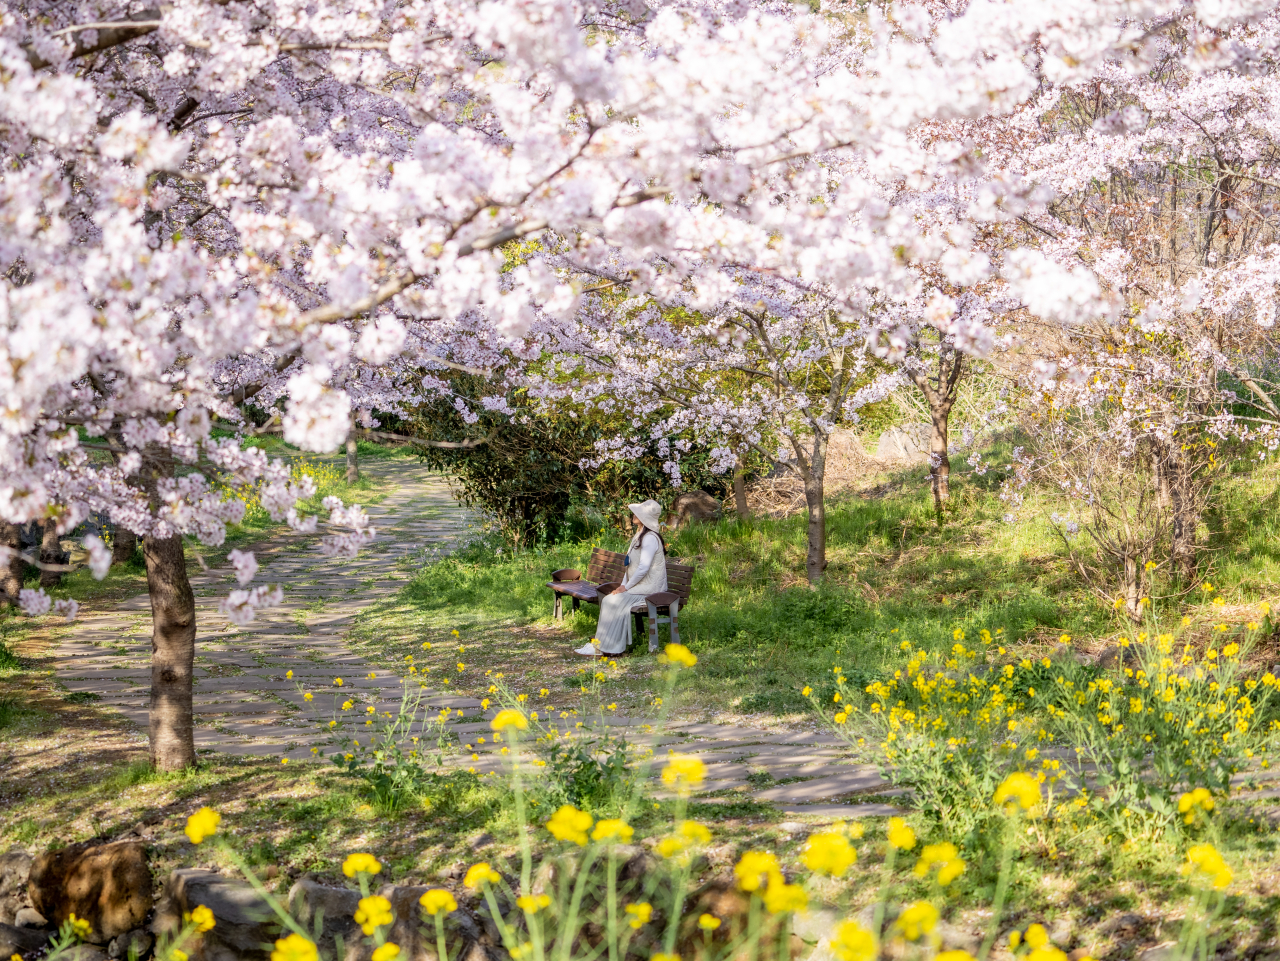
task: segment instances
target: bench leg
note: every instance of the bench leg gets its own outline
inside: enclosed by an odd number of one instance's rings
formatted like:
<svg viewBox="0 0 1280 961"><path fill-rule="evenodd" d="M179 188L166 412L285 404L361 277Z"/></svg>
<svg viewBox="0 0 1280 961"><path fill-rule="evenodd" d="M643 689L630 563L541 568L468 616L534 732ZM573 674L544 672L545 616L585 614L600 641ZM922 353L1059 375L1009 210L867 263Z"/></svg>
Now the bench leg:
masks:
<svg viewBox="0 0 1280 961"><path fill-rule="evenodd" d="M579 611L580 603L579 599L576 597L572 597L572 610L575 614Z"/></svg>
<svg viewBox="0 0 1280 961"><path fill-rule="evenodd" d="M658 640L658 627L659 619L657 609L654 604L648 604L649 624L648 635L648 647L650 655L658 651L659 638Z"/></svg>
<svg viewBox="0 0 1280 961"><path fill-rule="evenodd" d="M669 630L671 642L677 644L681 643L678 628L678 619L679 601L673 601L669 608Z"/></svg>
<svg viewBox="0 0 1280 961"><path fill-rule="evenodd" d="M554 620L558 622L562 620L563 614L562 596L557 592L554 596L553 614Z"/></svg>

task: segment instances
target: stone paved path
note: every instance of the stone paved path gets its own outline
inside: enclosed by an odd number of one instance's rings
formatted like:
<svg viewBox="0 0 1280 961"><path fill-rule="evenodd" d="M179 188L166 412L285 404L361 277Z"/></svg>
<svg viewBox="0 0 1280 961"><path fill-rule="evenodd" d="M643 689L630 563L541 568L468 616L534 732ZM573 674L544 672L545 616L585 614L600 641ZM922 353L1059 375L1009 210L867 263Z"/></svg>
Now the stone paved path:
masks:
<svg viewBox="0 0 1280 961"><path fill-rule="evenodd" d="M454 761L483 773L499 770L505 762L492 744L471 743L488 730L479 701L423 688L417 681L378 669L351 650L343 638L361 609L400 590L414 560L452 547L465 534L470 517L452 498L444 481L411 463L372 463L361 467L398 485L381 503L367 508L379 535L355 561L334 562L315 551L316 537L282 533L254 550L261 567L255 583L282 582L286 601L243 629L228 624L216 605L236 585L229 567L193 575L198 617L195 694L197 752L286 757L297 761L330 754L365 731L366 710L396 711L406 690L423 701L433 721L439 708L454 708L447 736L472 745L475 755L455 755ZM670 750L699 755L708 766L704 791L725 800L749 796L775 804L783 812L838 817L873 816L898 812L887 803L841 803L842 796L893 793L871 766L848 763L836 737L808 732L791 735L712 724L676 725L657 738L643 718L611 717L601 723L624 728L629 741L653 747L658 760ZM70 692L92 693L146 730L149 687L150 611L148 597L141 594L111 612L85 613L60 644L55 663L60 683ZM435 731L419 731L425 745L435 743Z"/></svg>

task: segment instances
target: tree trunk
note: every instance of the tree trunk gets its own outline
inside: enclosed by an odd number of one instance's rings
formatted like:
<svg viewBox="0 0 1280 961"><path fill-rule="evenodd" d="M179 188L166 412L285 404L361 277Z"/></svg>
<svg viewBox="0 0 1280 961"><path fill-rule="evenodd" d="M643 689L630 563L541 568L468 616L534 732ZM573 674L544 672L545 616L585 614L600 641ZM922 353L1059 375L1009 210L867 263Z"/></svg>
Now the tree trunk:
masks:
<svg viewBox="0 0 1280 961"><path fill-rule="evenodd" d="M739 518L746 519L751 517L747 499L744 475L740 461L734 471L732 482L735 510Z"/></svg>
<svg viewBox="0 0 1280 961"><path fill-rule="evenodd" d="M143 546L153 617L152 682L150 704L150 751L152 764L157 771L175 771L194 765L192 686L196 626L194 595L187 576L181 534L166 539L144 538Z"/></svg>
<svg viewBox="0 0 1280 961"><path fill-rule="evenodd" d="M23 560L15 556L0 570L0 587L5 601L16 606L19 592L22 588L26 564ZM16 551L21 550L21 537L20 528L16 525L0 521L0 545L10 548Z"/></svg>
<svg viewBox="0 0 1280 961"><path fill-rule="evenodd" d="M1184 583L1190 583L1196 577L1196 530L1199 519L1193 483L1188 466L1183 458L1176 457L1169 462L1169 490L1172 519L1171 554L1172 568Z"/></svg>
<svg viewBox="0 0 1280 961"><path fill-rule="evenodd" d="M346 481L349 483L355 483L359 478L358 455L357 441L354 434L349 434L346 443Z"/></svg>
<svg viewBox="0 0 1280 961"><path fill-rule="evenodd" d="M1126 555L1123 560L1124 564L1125 611L1133 624L1141 624L1143 619L1143 608L1141 591L1139 559L1131 555Z"/></svg>
<svg viewBox="0 0 1280 961"><path fill-rule="evenodd" d="M948 452L948 424L950 405L931 407L931 435L930 442L932 487L935 501L935 510L940 514L944 503L949 500L949 480L950 464Z"/></svg>
<svg viewBox="0 0 1280 961"><path fill-rule="evenodd" d="M39 553L39 558L43 563L52 564L61 563L61 552L56 521L52 519L46 519L41 523L42 531L42 541ZM62 573L58 571L41 570L39 580L41 588L52 588L58 586L62 579Z"/></svg>
<svg viewBox="0 0 1280 961"><path fill-rule="evenodd" d="M806 573L810 584L817 584L822 580L827 565L824 487L825 469L826 437L819 431L815 431L812 457L806 465L803 457L798 458L804 483L806 504L808 509Z"/></svg>
<svg viewBox="0 0 1280 961"><path fill-rule="evenodd" d="M117 524L113 531L111 567L129 563L135 555L137 548L137 535L130 530Z"/></svg>

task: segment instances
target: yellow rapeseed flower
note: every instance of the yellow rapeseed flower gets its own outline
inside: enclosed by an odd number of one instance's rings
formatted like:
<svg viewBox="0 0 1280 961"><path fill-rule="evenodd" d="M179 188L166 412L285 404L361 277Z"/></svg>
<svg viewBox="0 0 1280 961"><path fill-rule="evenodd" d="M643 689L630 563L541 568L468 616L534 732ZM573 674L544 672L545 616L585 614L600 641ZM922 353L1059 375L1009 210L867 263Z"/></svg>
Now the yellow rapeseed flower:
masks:
<svg viewBox="0 0 1280 961"><path fill-rule="evenodd" d="M563 805L546 823L546 827L555 838L562 841L570 841L581 846L586 846L588 839L586 831L592 827L593 819L589 813L577 809L572 805Z"/></svg>
<svg viewBox="0 0 1280 961"><path fill-rule="evenodd" d="M1218 851L1213 845L1206 843L1192 846L1188 851L1187 864L1183 866L1182 872L1195 887L1212 887L1219 890L1225 889L1232 882L1233 874Z"/></svg>
<svg viewBox="0 0 1280 961"><path fill-rule="evenodd" d="M291 933L286 937L276 941L269 961L318 961L318 952L315 944L309 940L295 933Z"/></svg>
<svg viewBox="0 0 1280 961"><path fill-rule="evenodd" d="M207 807L202 807L188 818L184 832L193 844L200 844L208 837L216 833L221 817L218 813Z"/></svg>
<svg viewBox="0 0 1280 961"><path fill-rule="evenodd" d="M672 754L661 774L663 783L683 794L701 785L705 777L706 768L703 762L693 755Z"/></svg>
<svg viewBox="0 0 1280 961"><path fill-rule="evenodd" d="M692 667L696 665L697 661L697 657L684 645L675 643L667 644L664 652L669 661L687 667Z"/></svg>
<svg viewBox="0 0 1280 961"><path fill-rule="evenodd" d="M926 901L918 901L903 909L895 922L894 926L906 940L915 941L932 932L936 926L939 919L939 912L934 905Z"/></svg>
<svg viewBox="0 0 1280 961"><path fill-rule="evenodd" d="M760 851L746 851L735 866L734 871L738 886L742 891L753 892L781 877L777 859L772 853Z"/></svg>
<svg viewBox="0 0 1280 961"><path fill-rule="evenodd" d="M380 873L382 865L373 855L366 853L353 853L346 858L342 866L343 873L350 879L360 873L366 873L372 876Z"/></svg>
<svg viewBox="0 0 1280 961"><path fill-rule="evenodd" d="M941 952L934 956L934 961L975 961L974 957L968 951L961 949L956 949L948 951Z"/></svg>
<svg viewBox="0 0 1280 961"><path fill-rule="evenodd" d="M634 829L620 819L605 819L599 821L591 835L592 840L599 841L616 839L624 843L629 842L634 833Z"/></svg>
<svg viewBox="0 0 1280 961"><path fill-rule="evenodd" d="M91 922L78 918L73 911L68 917L67 922L70 926L72 934L79 940L85 940L92 935L92 926Z"/></svg>
<svg viewBox="0 0 1280 961"><path fill-rule="evenodd" d="M1178 806L1179 813L1184 814L1184 823L1192 824L1196 821L1197 809L1209 812L1213 811L1215 805L1211 793L1205 788L1201 787L1185 793L1180 796Z"/></svg>
<svg viewBox="0 0 1280 961"><path fill-rule="evenodd" d="M787 884L783 882L779 874L771 878L763 898L766 909L771 914L793 913L805 910L807 906L807 896L802 886L798 884Z"/></svg>
<svg viewBox="0 0 1280 961"><path fill-rule="evenodd" d="M464 879L464 886L472 890L477 890L484 884L498 883L501 879L499 874L486 862L479 862L471 867L467 872Z"/></svg>
<svg viewBox="0 0 1280 961"><path fill-rule="evenodd" d="M698 927L705 931L713 931L719 928L722 923L721 919L707 913L702 913L698 919Z"/></svg>
<svg viewBox="0 0 1280 961"><path fill-rule="evenodd" d="M450 913L457 910L457 902L449 891L442 889L432 889L425 892L420 898L419 903L429 916L435 916L441 912Z"/></svg>
<svg viewBox="0 0 1280 961"><path fill-rule="evenodd" d="M838 832L826 832L811 835L801 856L802 863L811 871L835 877L842 877L857 858L856 851L843 834Z"/></svg>
<svg viewBox="0 0 1280 961"><path fill-rule="evenodd" d="M197 933L204 933L214 928L216 923L213 912L206 905L199 905L191 911L188 920L195 926Z"/></svg>
<svg viewBox="0 0 1280 961"><path fill-rule="evenodd" d="M649 922L652 914L652 906L647 902L628 904L625 909L626 913L630 916L628 923L632 928L637 930L645 924Z"/></svg>
<svg viewBox="0 0 1280 961"><path fill-rule="evenodd" d="M1023 772L1013 772L998 787L994 797L995 804L1004 806L1006 812L1011 813L1018 809L1026 813L1034 811L1041 802L1040 784L1034 778Z"/></svg>
<svg viewBox="0 0 1280 961"><path fill-rule="evenodd" d="M958 856L958 848L950 842L926 845L922 848L921 855L913 870L917 877L925 877L931 868L938 867L938 882L944 887L948 885L965 870L966 862Z"/></svg>
<svg viewBox="0 0 1280 961"><path fill-rule="evenodd" d="M519 908L526 913L531 914L535 914L540 910L550 906L551 902L550 896L545 894L539 894L537 895L527 895L518 897L516 903Z"/></svg>
<svg viewBox="0 0 1280 961"><path fill-rule="evenodd" d="M375 895L360 899L358 906L353 919L359 924L366 935L373 935L375 929L390 924L394 919L390 902L386 898L379 895Z"/></svg>
<svg viewBox="0 0 1280 961"><path fill-rule="evenodd" d="M887 835L889 843L892 847L902 850L910 850L915 846L916 837L912 828L900 817L891 817L888 822Z"/></svg>
<svg viewBox="0 0 1280 961"><path fill-rule="evenodd" d="M809 697L812 693L812 688L807 685L802 689L802 696Z"/></svg>
<svg viewBox="0 0 1280 961"><path fill-rule="evenodd" d="M400 950L399 946L391 942L386 942L374 950L371 955L371 961L392 961L400 955Z"/></svg>
<svg viewBox="0 0 1280 961"><path fill-rule="evenodd" d="M504 709L497 714L491 722L492 730L500 731L510 728L514 728L525 731L528 727L528 720L522 712L514 709Z"/></svg>
<svg viewBox="0 0 1280 961"><path fill-rule="evenodd" d="M650 961L681 961L679 954L658 952L651 956Z"/></svg>
<svg viewBox="0 0 1280 961"><path fill-rule="evenodd" d="M838 961L873 961L878 952L875 936L870 930L856 921L848 920L839 925L831 942L831 949Z"/></svg>

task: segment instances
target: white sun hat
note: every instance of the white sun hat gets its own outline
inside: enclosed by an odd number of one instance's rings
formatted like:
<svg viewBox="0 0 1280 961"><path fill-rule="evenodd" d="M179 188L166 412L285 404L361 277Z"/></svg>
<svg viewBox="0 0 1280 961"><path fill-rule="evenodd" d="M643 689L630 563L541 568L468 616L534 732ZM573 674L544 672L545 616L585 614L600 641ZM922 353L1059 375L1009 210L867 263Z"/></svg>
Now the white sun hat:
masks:
<svg viewBox="0 0 1280 961"><path fill-rule="evenodd" d="M628 505L631 511L642 524L650 530L657 532L661 525L662 507L657 501L650 499L640 503L636 503Z"/></svg>

